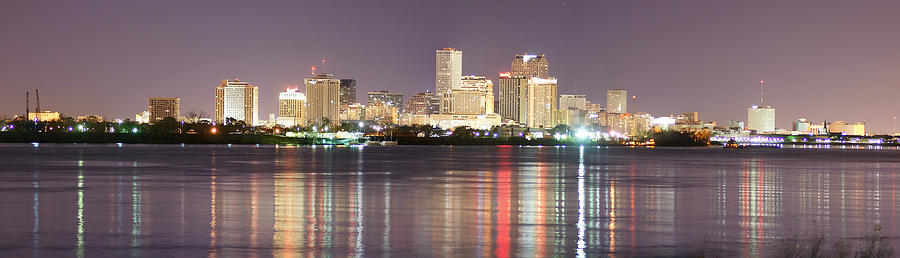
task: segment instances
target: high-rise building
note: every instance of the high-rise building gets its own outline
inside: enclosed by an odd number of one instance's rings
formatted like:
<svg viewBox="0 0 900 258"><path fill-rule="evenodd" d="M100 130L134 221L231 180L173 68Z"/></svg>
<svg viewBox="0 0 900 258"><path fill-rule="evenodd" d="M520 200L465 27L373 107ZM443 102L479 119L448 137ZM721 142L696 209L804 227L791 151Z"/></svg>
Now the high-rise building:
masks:
<svg viewBox="0 0 900 258"><path fill-rule="evenodd" d="M557 81L555 77L545 78L531 77L528 82L527 103L528 110L527 125L533 128L547 128L556 126L556 120L554 116L557 109Z"/></svg>
<svg viewBox="0 0 900 258"><path fill-rule="evenodd" d="M627 113L627 91L619 89L613 89L607 91L607 103L606 112L611 113L620 114Z"/></svg>
<svg viewBox="0 0 900 258"><path fill-rule="evenodd" d="M548 62L543 54L534 55L532 54L517 54L514 59L511 66L512 76L524 76L528 78L534 77L545 78L549 78L549 66Z"/></svg>
<svg viewBox="0 0 900 258"><path fill-rule="evenodd" d="M150 97L148 101L149 123L154 123L167 117L178 118L180 115L180 98L172 97Z"/></svg>
<svg viewBox="0 0 900 258"><path fill-rule="evenodd" d="M293 89L288 88L283 92L279 93L278 103L278 112L276 120L276 124L291 127L304 125L306 121L306 95L295 88Z"/></svg>
<svg viewBox="0 0 900 258"><path fill-rule="evenodd" d="M335 125L340 123L340 80L335 78L330 74L317 74L312 77L305 78L307 105L307 123L318 124L325 122L327 120L330 124Z"/></svg>
<svg viewBox="0 0 900 258"><path fill-rule="evenodd" d="M524 76L514 76L509 73L501 73L499 77L498 97L499 101L498 109L502 119L515 121L522 124L526 123L528 111L527 106L528 78Z"/></svg>
<svg viewBox="0 0 900 258"><path fill-rule="evenodd" d="M570 95L564 94L559 96L559 110L587 110L587 101L585 95Z"/></svg>
<svg viewBox="0 0 900 258"><path fill-rule="evenodd" d="M216 87L215 116L216 122L223 123L229 118L244 122L251 125L257 125L259 120L258 115L258 87L246 82L237 79L233 80L224 80Z"/></svg>
<svg viewBox="0 0 900 258"><path fill-rule="evenodd" d="M452 114L479 114L481 115L494 113L493 108L494 101L493 92L493 85L492 81L483 76L464 76L462 79L462 87L457 89L452 89L443 93L441 100L441 113Z"/></svg>
<svg viewBox="0 0 900 258"><path fill-rule="evenodd" d="M451 89L456 89L461 88L462 84L461 78L462 76L462 51L450 48L445 48L436 50L435 90L436 94L442 94Z"/></svg>
<svg viewBox="0 0 900 258"><path fill-rule="evenodd" d="M387 106L394 107L401 111L404 106L404 98L403 93L399 93L386 91L374 91L372 92L368 92L368 104L369 106L373 105L377 103L381 103Z"/></svg>
<svg viewBox="0 0 900 258"><path fill-rule="evenodd" d="M755 130L762 133L775 131L775 108L768 106L757 106L755 105L748 108L748 115L747 130Z"/></svg>
<svg viewBox="0 0 900 258"><path fill-rule="evenodd" d="M440 98L434 92L430 91L425 91L412 96L407 100L405 107L405 112L408 113L418 115L426 115L435 114L439 113L440 109Z"/></svg>
<svg viewBox="0 0 900 258"><path fill-rule="evenodd" d="M356 102L356 79L340 79L340 105L349 105Z"/></svg>

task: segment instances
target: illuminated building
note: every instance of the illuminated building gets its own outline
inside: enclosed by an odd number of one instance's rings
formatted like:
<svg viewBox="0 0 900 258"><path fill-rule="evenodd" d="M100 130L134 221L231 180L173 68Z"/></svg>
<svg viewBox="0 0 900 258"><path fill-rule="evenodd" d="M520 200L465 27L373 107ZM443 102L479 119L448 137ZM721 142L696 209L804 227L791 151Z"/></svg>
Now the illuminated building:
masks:
<svg viewBox="0 0 900 258"><path fill-rule="evenodd" d="M834 121L828 125L828 133L839 134L853 136L866 136L865 129L865 124L861 123L849 124L844 121Z"/></svg>
<svg viewBox="0 0 900 258"><path fill-rule="evenodd" d="M436 50L435 90L436 94L442 94L451 89L457 89L462 87L462 83L461 79L462 75L462 51L450 48L445 48Z"/></svg>
<svg viewBox="0 0 900 258"><path fill-rule="evenodd" d="M514 59L511 66L511 76L524 76L527 78L535 77L544 78L549 78L549 66L548 62L543 54L534 55L532 54L517 54Z"/></svg>
<svg viewBox="0 0 900 258"><path fill-rule="evenodd" d="M594 125L605 126L607 125L607 115L606 110L604 105L597 103L587 103L586 105L587 113L587 117L586 122Z"/></svg>
<svg viewBox="0 0 900 258"><path fill-rule="evenodd" d="M359 103L352 103L347 105L343 111L341 111L340 117L341 121L361 120L365 119L366 106Z"/></svg>
<svg viewBox="0 0 900 258"><path fill-rule="evenodd" d="M224 123L229 117L238 121L243 121L251 125L257 125L259 120L258 115L258 87L254 86L249 83L236 79L232 80L223 80L220 85L216 87L215 110L215 121L219 123Z"/></svg>
<svg viewBox="0 0 900 258"><path fill-rule="evenodd" d="M348 105L356 102L356 79L340 79L340 105Z"/></svg>
<svg viewBox="0 0 900 258"><path fill-rule="evenodd" d="M465 114L434 114L429 116L429 120L428 124L445 129L453 129L460 126L467 126L474 129L483 130L489 129L500 124L500 115L494 114L479 115Z"/></svg>
<svg viewBox="0 0 900 258"><path fill-rule="evenodd" d="M572 127L579 127L585 125L587 116L585 110L573 109L563 109L561 108L556 111L555 117L557 120L556 125L566 125Z"/></svg>
<svg viewBox="0 0 900 258"><path fill-rule="evenodd" d="M365 112L365 118L378 124L399 124L399 109L395 106L389 105L383 102L376 102L366 106Z"/></svg>
<svg viewBox="0 0 900 258"><path fill-rule="evenodd" d="M60 119L60 115L58 112L44 111L40 111L36 112L29 112L28 115L28 119L32 121L36 121L40 122L58 120Z"/></svg>
<svg viewBox="0 0 900 258"><path fill-rule="evenodd" d="M546 79L542 78L533 77L528 80L527 107L527 126L534 128L546 128L556 126L556 120L554 116L557 109L557 79L552 77Z"/></svg>
<svg viewBox="0 0 900 258"><path fill-rule="evenodd" d="M742 131L743 130L745 129L745 124L743 121L739 121L731 120L733 121L729 121L727 125L729 129Z"/></svg>
<svg viewBox="0 0 900 258"><path fill-rule="evenodd" d="M291 127L304 125L306 117L304 114L306 111L306 95L296 89L287 88L284 92L279 93L278 104L279 102L277 118L275 120L278 125Z"/></svg>
<svg viewBox="0 0 900 258"><path fill-rule="evenodd" d="M307 104L307 123L320 124L327 120L332 124L340 124L340 80L335 78L330 74L316 74L315 76L306 78L305 80Z"/></svg>
<svg viewBox="0 0 900 258"><path fill-rule="evenodd" d="M439 113L440 109L440 100L439 96L430 91L425 91L412 96L407 100L406 105L404 111L411 114L420 115L424 115L435 114Z"/></svg>
<svg viewBox="0 0 900 258"><path fill-rule="evenodd" d="M424 125L429 123L429 115L425 114L417 114L408 112L404 112L400 114L399 124L402 125Z"/></svg>
<svg viewBox="0 0 900 258"><path fill-rule="evenodd" d="M525 124L527 116L527 102L528 80L526 76L512 76L511 73L501 73L499 77L498 97L499 101L499 113L503 120L510 120Z"/></svg>
<svg viewBox="0 0 900 258"><path fill-rule="evenodd" d="M180 115L180 98L172 97L153 97L148 99L149 123L154 123L163 119L167 117L178 118Z"/></svg>
<svg viewBox="0 0 900 258"><path fill-rule="evenodd" d="M135 115L135 121L139 123L149 123L150 119L149 121L150 114L149 116L149 111L144 111Z"/></svg>
<svg viewBox="0 0 900 258"><path fill-rule="evenodd" d="M627 91L619 89L607 90L607 100L606 113L621 114L627 113Z"/></svg>
<svg viewBox="0 0 900 258"><path fill-rule="evenodd" d="M775 108L768 106L757 106L755 105L748 108L748 117L747 130L755 130L760 133L771 132L775 131Z"/></svg>
<svg viewBox="0 0 900 258"><path fill-rule="evenodd" d="M386 91L375 91L371 92L368 92L368 105L371 106L379 103L383 104L387 106L394 107L401 111L404 106L404 98L403 93L398 93Z"/></svg>
<svg viewBox="0 0 900 258"><path fill-rule="evenodd" d="M444 92L441 101L441 113L448 114L465 114L476 115L493 114L493 98L493 85L492 81L482 76L466 76L461 79L463 85L458 89L452 89Z"/></svg>
<svg viewBox="0 0 900 258"><path fill-rule="evenodd" d="M572 95L564 94L559 96L559 110L586 110L587 106L586 95Z"/></svg>
<svg viewBox="0 0 900 258"><path fill-rule="evenodd" d="M97 115L81 115L83 116L78 116L76 119L76 121L81 122L102 122L104 121L103 116Z"/></svg>

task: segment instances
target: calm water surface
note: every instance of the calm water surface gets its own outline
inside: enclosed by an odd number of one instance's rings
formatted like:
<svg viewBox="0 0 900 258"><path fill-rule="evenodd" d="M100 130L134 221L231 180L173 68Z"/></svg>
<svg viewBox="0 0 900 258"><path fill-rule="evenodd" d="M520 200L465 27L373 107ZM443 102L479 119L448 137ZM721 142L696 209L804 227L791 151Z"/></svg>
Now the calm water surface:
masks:
<svg viewBox="0 0 900 258"><path fill-rule="evenodd" d="M647 149L580 147L468 147L408 146L345 148L252 146L102 145L0 144L0 257L140 256L243 257L296 256L451 256L455 257L510 256L601 256L688 255L700 248L712 248L729 255L756 256L769 254L773 241L801 233L822 232L836 239L858 239L878 224L898 247L897 166L900 150L771 149L725 150L718 148L667 148Z"/></svg>

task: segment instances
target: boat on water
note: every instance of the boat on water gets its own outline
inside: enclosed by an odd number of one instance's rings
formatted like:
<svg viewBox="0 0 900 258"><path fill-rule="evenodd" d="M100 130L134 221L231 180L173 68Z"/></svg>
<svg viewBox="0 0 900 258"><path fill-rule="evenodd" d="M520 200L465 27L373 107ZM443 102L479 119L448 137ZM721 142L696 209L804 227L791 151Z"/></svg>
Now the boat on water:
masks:
<svg viewBox="0 0 900 258"><path fill-rule="evenodd" d="M725 144L724 148L729 149L738 149L743 147L734 140L736 139L731 139Z"/></svg>

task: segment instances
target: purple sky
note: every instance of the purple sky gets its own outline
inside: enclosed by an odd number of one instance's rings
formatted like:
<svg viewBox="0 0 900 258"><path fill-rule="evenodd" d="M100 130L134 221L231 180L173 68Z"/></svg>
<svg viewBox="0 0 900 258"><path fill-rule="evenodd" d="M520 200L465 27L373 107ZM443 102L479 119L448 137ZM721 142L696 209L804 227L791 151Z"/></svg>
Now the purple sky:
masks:
<svg viewBox="0 0 900 258"><path fill-rule="evenodd" d="M605 90L622 87L639 98L628 110L663 115L689 110L699 111L703 121L746 120L746 107L759 102L759 80L769 81L765 102L777 108L777 126L786 128L798 117L868 123L869 131L888 132L900 104L895 98L900 94L900 2L754 1L739 4L732 1L596 1L264 1L44 1L8 0L0 2L0 114L20 114L24 108L23 92L37 88L42 92L42 107L70 115L101 114L109 118L129 118L146 108L146 97L173 96L182 98L182 114L194 109L213 114L214 88L221 79L237 77L260 87L260 115L263 120L276 110L277 93L289 85L299 85L311 67L327 57L327 72L342 78L357 78L360 99L370 90L394 90L410 94L434 88L434 49L448 46L464 50L464 73L486 75L495 80L498 72L506 71L515 52L547 53L552 75L559 77L559 92L587 94L590 101L605 103Z"/></svg>

